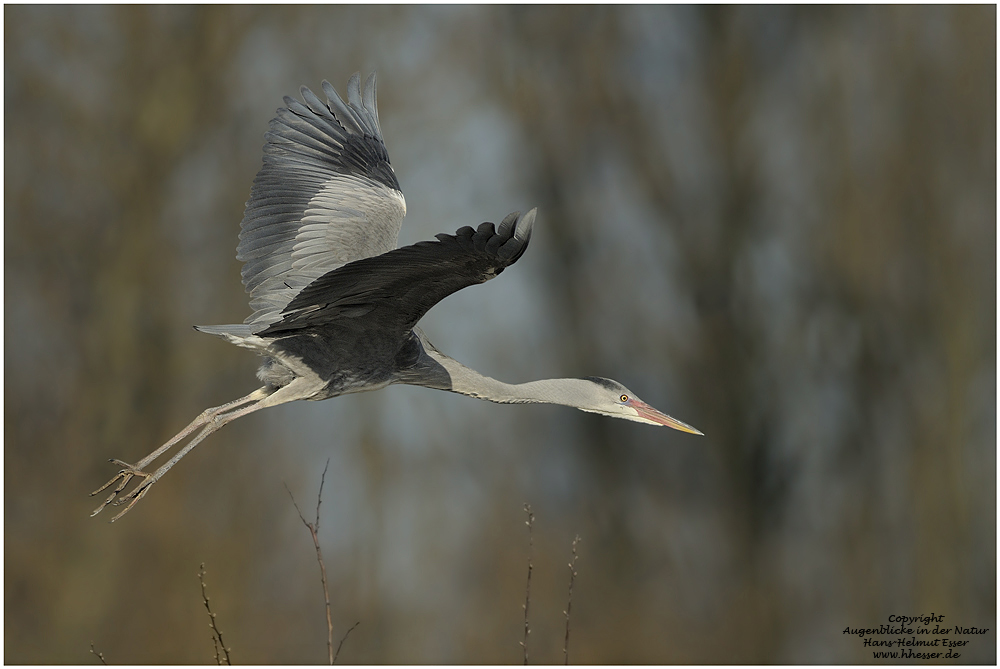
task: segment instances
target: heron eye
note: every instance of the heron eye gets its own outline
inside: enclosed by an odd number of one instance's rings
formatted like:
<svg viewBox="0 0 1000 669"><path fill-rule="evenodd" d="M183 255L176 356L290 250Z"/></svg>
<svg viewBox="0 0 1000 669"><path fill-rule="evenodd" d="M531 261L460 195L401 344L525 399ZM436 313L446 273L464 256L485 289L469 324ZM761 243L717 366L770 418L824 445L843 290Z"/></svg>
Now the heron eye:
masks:
<svg viewBox="0 0 1000 669"><path fill-rule="evenodd" d="M627 395L623 394L620 398L621 402L627 402L629 398L628 397Z"/></svg>

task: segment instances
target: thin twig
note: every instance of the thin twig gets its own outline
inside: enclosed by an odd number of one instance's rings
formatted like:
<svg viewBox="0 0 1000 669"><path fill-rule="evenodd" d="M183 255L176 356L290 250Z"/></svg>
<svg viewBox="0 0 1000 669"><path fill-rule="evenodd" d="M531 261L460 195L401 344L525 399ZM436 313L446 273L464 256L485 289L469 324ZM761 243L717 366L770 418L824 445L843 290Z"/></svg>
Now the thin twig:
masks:
<svg viewBox="0 0 1000 669"><path fill-rule="evenodd" d="M326 571L318 538L320 523L320 515L321 497L329 462L329 457L322 473L317 502L315 523L309 523L304 517L286 483L286 489L303 523L309 530L313 539L321 574L321 580L325 601L326 618L328 629L328 655L329 663L333 665L336 658L332 644L333 632L330 600L329 596Z"/></svg>
<svg viewBox="0 0 1000 669"><path fill-rule="evenodd" d="M532 529L534 516L531 510L530 504L525 503L524 509L528 517L526 524L528 528L529 542L528 568L526 586L526 597L524 607L524 639L520 644L523 649L523 655L524 665L528 665L528 637L530 633L529 620L530 592L531 577L533 567L532 560L533 546Z"/></svg>
<svg viewBox="0 0 1000 669"><path fill-rule="evenodd" d="M577 574L575 566L577 558L577 545L580 540L579 534L572 541L572 557L571 561L568 565L570 574L568 596L567 607L564 613L566 622L563 653L564 651L564 664L568 666L568 650L570 630L570 618L573 588L575 578Z"/></svg>
<svg viewBox="0 0 1000 669"><path fill-rule="evenodd" d="M204 569L204 563L202 563L198 575L201 586L203 600L210 619L210 626L213 631L213 642L215 649L215 659L218 665L223 665L223 659L226 665L231 665L230 653L230 649L225 646L221 633L216 624L216 614L211 611L205 585L204 577L206 573Z"/></svg>
<svg viewBox="0 0 1000 669"><path fill-rule="evenodd" d="M107 663L104 658L102 653L96 652L93 641L90 645L90 652L96 656L103 665L107 666Z"/></svg>
<svg viewBox="0 0 1000 669"><path fill-rule="evenodd" d="M221 665L220 656L219 652L220 648L218 640L214 634L212 638L215 655L214 657L217 662L217 665Z"/></svg>
<svg viewBox="0 0 1000 669"><path fill-rule="evenodd" d="M358 621L350 628L345 633L338 645L336 652L333 657L331 664L335 663L340 651L342 646L350 632L360 624L360 621Z"/></svg>

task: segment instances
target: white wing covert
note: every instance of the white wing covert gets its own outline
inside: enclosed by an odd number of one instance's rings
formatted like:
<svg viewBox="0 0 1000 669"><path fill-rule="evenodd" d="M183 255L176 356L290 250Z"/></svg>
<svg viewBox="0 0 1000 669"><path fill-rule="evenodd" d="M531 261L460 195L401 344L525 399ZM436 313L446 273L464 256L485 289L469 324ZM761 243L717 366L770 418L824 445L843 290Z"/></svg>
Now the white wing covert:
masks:
<svg viewBox="0 0 1000 669"><path fill-rule="evenodd" d="M265 135L263 166L254 181L241 226L236 258L244 262L242 280L251 297L252 314L244 321L254 333L279 320L281 311L301 290L326 273L349 262L382 254L395 248L406 204L389 161L380 130L376 106L375 73L366 80L363 98L357 73L348 82L346 104L326 80L321 83L328 100L325 104L307 87L300 88L304 103L287 96Z"/></svg>

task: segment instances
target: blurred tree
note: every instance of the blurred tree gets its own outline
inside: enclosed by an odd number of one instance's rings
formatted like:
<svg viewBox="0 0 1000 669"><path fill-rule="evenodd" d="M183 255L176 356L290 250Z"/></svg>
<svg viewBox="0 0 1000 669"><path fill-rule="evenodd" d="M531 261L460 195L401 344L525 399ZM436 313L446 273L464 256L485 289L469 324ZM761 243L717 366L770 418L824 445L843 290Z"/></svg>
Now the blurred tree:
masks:
<svg viewBox="0 0 1000 669"><path fill-rule="evenodd" d="M839 634L845 626L876 626L892 613L942 612L966 623L996 628L996 7L57 7L5 6L5 660L11 663L86 662L92 639L109 662L207 662L213 653L195 573L205 561L213 604L237 662L321 662L326 656L326 627L313 550L281 482L307 500L330 456L322 532L336 635L361 620L341 651L342 662L518 662L526 550L521 503L535 507L531 661L560 662L570 541L583 536L573 597L573 661L591 663L868 662L860 640ZM402 236L407 242L538 204L541 216L531 252L501 279L450 298L427 317L435 342L502 378L596 374L620 378L651 402L705 430L698 442L558 408L496 407L438 393L402 389L267 412L220 432L121 524L90 520L87 494L111 473L101 458L140 456L204 408L248 391L255 362L243 352L191 333L190 323L232 322L246 315L234 253L238 219L260 158L261 136L282 95L378 66L381 122L411 212ZM966 647L969 662L995 663L996 631Z"/></svg>

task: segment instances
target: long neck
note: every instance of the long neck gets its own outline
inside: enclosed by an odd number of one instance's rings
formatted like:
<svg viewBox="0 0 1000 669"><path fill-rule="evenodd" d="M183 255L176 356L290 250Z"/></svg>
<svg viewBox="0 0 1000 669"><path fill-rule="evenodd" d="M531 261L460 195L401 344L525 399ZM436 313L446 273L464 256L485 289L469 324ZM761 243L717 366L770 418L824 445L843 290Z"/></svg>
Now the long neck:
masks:
<svg viewBox="0 0 1000 669"><path fill-rule="evenodd" d="M579 407L581 395L586 394L588 383L581 379L547 379L518 384L509 384L484 375L441 353L424 339L425 350L427 355L447 372L448 382L444 380L443 375L433 381L417 383L499 403L548 403Z"/></svg>

